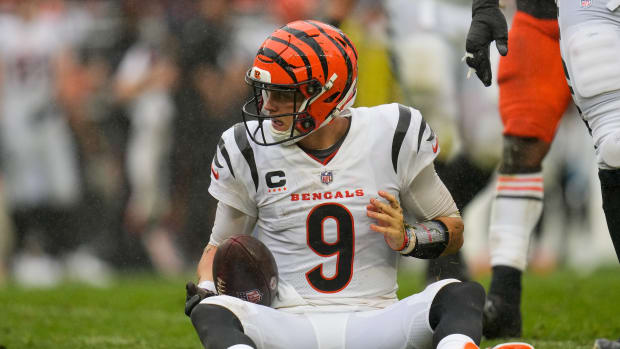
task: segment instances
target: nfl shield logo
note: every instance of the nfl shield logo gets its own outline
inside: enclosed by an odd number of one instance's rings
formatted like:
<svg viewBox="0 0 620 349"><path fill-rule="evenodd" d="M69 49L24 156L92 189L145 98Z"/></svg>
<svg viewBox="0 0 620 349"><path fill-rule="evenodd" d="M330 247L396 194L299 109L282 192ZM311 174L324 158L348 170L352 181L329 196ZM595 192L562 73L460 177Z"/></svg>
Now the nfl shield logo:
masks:
<svg viewBox="0 0 620 349"><path fill-rule="evenodd" d="M322 171L320 177L321 175L321 182L325 184L329 184L332 182L333 178L333 176L332 171Z"/></svg>
<svg viewBox="0 0 620 349"><path fill-rule="evenodd" d="M582 8L586 8L591 6L592 2L592 0L580 0L581 6Z"/></svg>

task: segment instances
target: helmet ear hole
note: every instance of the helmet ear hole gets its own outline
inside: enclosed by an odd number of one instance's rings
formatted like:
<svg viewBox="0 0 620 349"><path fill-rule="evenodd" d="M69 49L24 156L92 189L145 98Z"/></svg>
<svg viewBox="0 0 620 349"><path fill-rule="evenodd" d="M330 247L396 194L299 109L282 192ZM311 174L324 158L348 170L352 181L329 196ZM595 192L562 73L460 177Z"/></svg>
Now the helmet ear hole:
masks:
<svg viewBox="0 0 620 349"><path fill-rule="evenodd" d="M309 97L313 96L319 92L321 88L320 83L319 83L316 81L311 81L306 87L306 95Z"/></svg>

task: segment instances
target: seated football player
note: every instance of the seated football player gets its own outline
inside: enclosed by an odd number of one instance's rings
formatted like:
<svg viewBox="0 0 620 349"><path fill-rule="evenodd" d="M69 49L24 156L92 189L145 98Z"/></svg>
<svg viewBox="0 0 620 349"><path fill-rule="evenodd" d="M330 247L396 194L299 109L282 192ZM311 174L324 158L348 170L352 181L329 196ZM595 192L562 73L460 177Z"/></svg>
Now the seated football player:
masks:
<svg viewBox="0 0 620 349"><path fill-rule="evenodd" d="M397 104L352 108L357 86L357 53L348 37L339 30L320 21L294 21L274 31L261 46L245 78L255 93L242 109L243 120L223 133L212 162L210 192L219 202L210 240L198 265L199 285L189 284L186 310L203 345L208 348L414 348L477 349L482 335L482 310L485 295L479 283L446 279L430 284L422 291L400 300L396 297L398 260L401 256L430 259L457 252L463 244L463 222L452 197L435 172L433 162L439 151L438 138L416 109ZM217 246L227 238L238 233L253 234L269 248L275 258L279 273L278 294L270 308L226 295L216 295L211 270Z"/></svg>

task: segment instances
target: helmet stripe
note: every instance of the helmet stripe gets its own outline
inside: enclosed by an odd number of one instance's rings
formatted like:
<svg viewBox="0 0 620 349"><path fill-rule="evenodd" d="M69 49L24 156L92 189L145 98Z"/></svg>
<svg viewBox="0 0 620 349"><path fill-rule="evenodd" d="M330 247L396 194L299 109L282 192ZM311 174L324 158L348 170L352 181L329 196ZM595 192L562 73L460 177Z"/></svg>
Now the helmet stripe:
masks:
<svg viewBox="0 0 620 349"><path fill-rule="evenodd" d="M328 78L328 64L324 52L319 44L312 37L308 36L305 32L286 26L281 28L281 29L293 35L300 40L305 43L311 48L312 48L318 57L320 61L323 70L323 74L326 81Z"/></svg>
<svg viewBox="0 0 620 349"><path fill-rule="evenodd" d="M342 35L342 33L339 34L341 34L341 38L347 43L347 45L351 47L353 51L356 61L358 58L357 52L355 47L350 41L346 35Z"/></svg>
<svg viewBox="0 0 620 349"><path fill-rule="evenodd" d="M344 90L344 94L343 92L338 99L338 101L342 100L342 99L351 86L352 82L352 74L353 68L351 60L345 50L339 42L335 40L329 35L326 33L322 27L310 21L305 21L305 22L314 26L333 43L340 52L344 59L347 65L347 79Z"/></svg>
<svg viewBox="0 0 620 349"><path fill-rule="evenodd" d="M295 75L291 69L291 67L288 62L287 62L279 55L274 51L269 48L265 47L261 47L260 51L259 49L259 54L262 54L267 57L271 59L275 62L290 76L294 83L297 83L297 79Z"/></svg>
<svg viewBox="0 0 620 349"><path fill-rule="evenodd" d="M308 59L305 53L298 47L292 43L277 37L271 36L270 35L269 39L286 45L294 50L303 61L305 65L308 77L307 80L310 80L312 77L312 68Z"/></svg>

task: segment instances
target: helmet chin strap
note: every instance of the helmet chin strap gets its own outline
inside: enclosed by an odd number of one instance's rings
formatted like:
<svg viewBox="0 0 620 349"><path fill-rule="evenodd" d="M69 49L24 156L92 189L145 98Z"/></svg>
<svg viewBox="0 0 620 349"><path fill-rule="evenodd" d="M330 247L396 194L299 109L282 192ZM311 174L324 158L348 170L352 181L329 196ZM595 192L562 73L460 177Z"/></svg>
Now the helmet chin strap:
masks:
<svg viewBox="0 0 620 349"><path fill-rule="evenodd" d="M323 86L320 92L315 96L304 100L298 109L298 112L303 112L306 108L309 105L319 98L319 97L332 88L334 83L338 77L338 76L335 72ZM276 141L280 141L287 138L291 135L291 129L294 125L294 123L286 130L280 131L274 128L273 123L270 123L270 128L272 136ZM286 142L284 142L281 144L288 146L292 145L326 125L333 119L335 113L331 113L323 122L323 123L307 134L301 137L296 138ZM293 136L299 135L299 131L295 129L293 132Z"/></svg>

